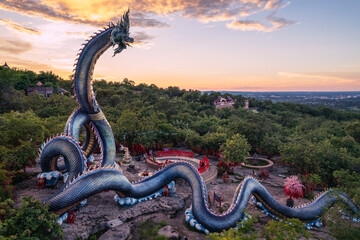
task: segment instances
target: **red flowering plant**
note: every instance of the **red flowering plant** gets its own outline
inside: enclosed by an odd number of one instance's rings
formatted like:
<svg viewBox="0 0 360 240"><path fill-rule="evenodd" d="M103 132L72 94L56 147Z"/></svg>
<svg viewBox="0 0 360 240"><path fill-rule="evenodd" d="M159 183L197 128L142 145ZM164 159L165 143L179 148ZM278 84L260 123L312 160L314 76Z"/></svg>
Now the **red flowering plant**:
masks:
<svg viewBox="0 0 360 240"><path fill-rule="evenodd" d="M294 202L293 199L294 198L298 199L299 197L303 197L303 189L305 188L304 186L299 180L297 176L291 176L285 179L284 187L284 191L286 196L289 196L289 199L287 199L287 206L292 207L293 207Z"/></svg>

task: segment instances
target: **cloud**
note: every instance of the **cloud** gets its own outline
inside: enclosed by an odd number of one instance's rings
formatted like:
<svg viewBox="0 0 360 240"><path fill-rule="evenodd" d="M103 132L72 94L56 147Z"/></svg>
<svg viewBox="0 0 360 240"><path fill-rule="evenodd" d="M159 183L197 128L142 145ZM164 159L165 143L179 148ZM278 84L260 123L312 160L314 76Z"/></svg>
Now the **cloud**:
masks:
<svg viewBox="0 0 360 240"><path fill-rule="evenodd" d="M7 63L11 68L15 67L21 69L29 69L36 72L45 71L52 71L65 79L70 79L69 77L72 72L69 70L57 67L55 67L49 64L46 64L35 61L16 57L17 56L12 56L0 54L0 59L2 59L7 62Z"/></svg>
<svg viewBox="0 0 360 240"><path fill-rule="evenodd" d="M270 29L273 31L296 23L295 21L291 21L287 20L284 18L279 17L275 16L276 14L276 12L274 12L267 16L267 20L269 20L273 25L274 26Z"/></svg>
<svg viewBox="0 0 360 240"><path fill-rule="evenodd" d="M183 16L198 19L203 22L215 22L233 20L247 16L266 10L278 9L282 5L283 0L241 0L237 1L231 0L216 1L218 0L198 1L190 1L183 1Z"/></svg>
<svg viewBox="0 0 360 240"><path fill-rule="evenodd" d="M17 23L12 22L10 19L1 19L0 17L0 23L8 26L18 31L27 33L32 34L41 35L41 32L38 30L34 28L28 27L30 26L21 25Z"/></svg>
<svg viewBox="0 0 360 240"><path fill-rule="evenodd" d="M226 25L228 28L236 30L247 31L267 31L267 27L263 24L259 22L255 21L245 20L237 20L239 21L234 21Z"/></svg>
<svg viewBox="0 0 360 240"><path fill-rule="evenodd" d="M151 36L147 34L143 31L139 31L141 32L135 32L132 36L134 39L134 46L148 46L153 44L149 41L155 38L154 36Z"/></svg>
<svg viewBox="0 0 360 240"><path fill-rule="evenodd" d="M226 25L229 28L234 30L249 31L251 31L272 32L291 25L297 23L294 21L287 20L284 18L278 17L276 16L276 12L274 12L269 15L265 18L271 23L271 26L267 26L262 23L258 21L246 20L236 20Z"/></svg>
<svg viewBox="0 0 360 240"><path fill-rule="evenodd" d="M129 5L122 1L118 1L112 5L110 1L90 1L86 2L79 0L62 0L58 1L48 0L44 0L40 2L35 0L23 0L20 5L19 0L9 0L5 2L0 2L0 7L1 9L13 11L27 15L34 16L38 15L51 20L83 24L99 27L104 25L105 22L115 21L121 17L126 8L123 7ZM132 20L132 26L147 27L167 27L169 24L150 18L143 14L141 17L134 17Z"/></svg>
<svg viewBox="0 0 360 240"><path fill-rule="evenodd" d="M70 14L63 13L63 7L58 7L60 8L50 6L34 0L24 0L20 2L21 1L15 0L7 0L9 1L4 1L0 2L0 8L7 10L13 11L28 15L40 15L44 17L52 20L73 21L79 23L85 23L88 21L82 21L81 19L77 19L76 16L73 16Z"/></svg>
<svg viewBox="0 0 360 240"><path fill-rule="evenodd" d="M8 39L0 38L0 52L3 52L15 54L19 54L30 50L33 49L33 48L30 42L21 41L17 40L12 40Z"/></svg>
<svg viewBox="0 0 360 240"><path fill-rule="evenodd" d="M283 2L282 0L269 0L271 1L266 1L264 8L267 10L278 9L280 6L281 8L281 6Z"/></svg>
<svg viewBox="0 0 360 240"><path fill-rule="evenodd" d="M73 23L85 24L98 27L103 26L105 22L113 21L119 18L129 5L132 11L131 16L131 23L133 27L136 26L146 28L159 27L157 28L169 27L168 23L159 20L158 18L172 14L178 14L183 17L196 19L206 23L210 22L233 21L227 26L234 29L247 31L250 29L264 31L262 26L267 24L243 19L242 17L251 16L260 12L272 10L277 10L289 3L282 0L221 0L204 0L200 1L186 0L169 0L165 1L143 0L94 0L90 1L78 0L22 0L21 3L17 0L0 1L0 8L6 10L14 11L23 14L41 16L48 19ZM275 27L267 29L275 30L291 24L293 22L287 20L270 14L265 21L269 21Z"/></svg>
<svg viewBox="0 0 360 240"><path fill-rule="evenodd" d="M131 24L132 26L136 26L146 28L156 28L169 27L170 25L164 22L162 22L152 18L149 18L149 16L143 13L133 13L135 14L131 14L131 20L130 18Z"/></svg>
<svg viewBox="0 0 360 240"><path fill-rule="evenodd" d="M330 82L338 84L351 83L355 83L359 81L360 77L360 72L338 72L318 73L304 73L284 72L279 72L278 75L279 75L286 78L294 78L307 79L314 80L325 83L329 83Z"/></svg>
<svg viewBox="0 0 360 240"><path fill-rule="evenodd" d="M91 33L76 31L70 31L65 33L69 36L72 36L80 38L88 37L92 34Z"/></svg>
<svg viewBox="0 0 360 240"><path fill-rule="evenodd" d="M281 8L283 8L287 7L290 3L289 0L288 2L281 6Z"/></svg>

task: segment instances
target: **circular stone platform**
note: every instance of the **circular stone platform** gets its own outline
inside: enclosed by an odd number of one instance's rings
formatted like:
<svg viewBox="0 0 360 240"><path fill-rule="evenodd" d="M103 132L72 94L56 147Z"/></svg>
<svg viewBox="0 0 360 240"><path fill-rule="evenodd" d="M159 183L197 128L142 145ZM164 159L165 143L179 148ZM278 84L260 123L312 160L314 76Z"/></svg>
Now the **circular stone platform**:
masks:
<svg viewBox="0 0 360 240"><path fill-rule="evenodd" d="M263 161L267 163L266 165L248 165L243 162L239 164L243 167L254 169L265 169L269 171L273 170L272 169L273 163L274 165L273 161L269 160L270 159L260 158L258 156L257 160L259 161ZM250 157L246 157L246 160L251 160L254 158Z"/></svg>

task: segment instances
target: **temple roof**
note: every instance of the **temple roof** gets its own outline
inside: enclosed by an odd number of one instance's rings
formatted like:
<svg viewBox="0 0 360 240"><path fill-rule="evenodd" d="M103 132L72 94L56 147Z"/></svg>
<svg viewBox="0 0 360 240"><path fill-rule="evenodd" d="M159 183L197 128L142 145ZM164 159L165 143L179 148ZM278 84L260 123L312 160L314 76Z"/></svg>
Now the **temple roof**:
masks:
<svg viewBox="0 0 360 240"><path fill-rule="evenodd" d="M10 68L6 62L5 63L3 66L5 68L11 69Z"/></svg>

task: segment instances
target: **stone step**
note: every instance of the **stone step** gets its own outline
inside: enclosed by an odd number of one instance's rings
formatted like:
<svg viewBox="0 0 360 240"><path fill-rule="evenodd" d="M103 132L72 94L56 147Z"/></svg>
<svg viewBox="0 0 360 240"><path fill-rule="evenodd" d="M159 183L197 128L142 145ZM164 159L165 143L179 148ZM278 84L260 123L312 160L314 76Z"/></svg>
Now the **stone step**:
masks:
<svg viewBox="0 0 360 240"><path fill-rule="evenodd" d="M210 166L208 170L209 171L207 171L203 174L201 175L205 182L206 183L208 183L216 179L217 178L218 170L217 172L217 167L215 166Z"/></svg>

